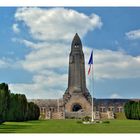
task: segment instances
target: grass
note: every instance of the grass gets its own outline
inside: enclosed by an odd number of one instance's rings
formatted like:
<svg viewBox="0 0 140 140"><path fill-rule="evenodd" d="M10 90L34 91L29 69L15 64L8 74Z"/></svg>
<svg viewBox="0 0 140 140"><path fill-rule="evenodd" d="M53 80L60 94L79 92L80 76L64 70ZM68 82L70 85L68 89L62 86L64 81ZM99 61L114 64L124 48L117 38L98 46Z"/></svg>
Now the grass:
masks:
<svg viewBox="0 0 140 140"><path fill-rule="evenodd" d="M110 123L95 124L89 125L79 123L78 124L76 120L40 120L36 121L18 122L5 122L5 123L0 125L0 133L140 133L140 121L138 120L110 120Z"/></svg>

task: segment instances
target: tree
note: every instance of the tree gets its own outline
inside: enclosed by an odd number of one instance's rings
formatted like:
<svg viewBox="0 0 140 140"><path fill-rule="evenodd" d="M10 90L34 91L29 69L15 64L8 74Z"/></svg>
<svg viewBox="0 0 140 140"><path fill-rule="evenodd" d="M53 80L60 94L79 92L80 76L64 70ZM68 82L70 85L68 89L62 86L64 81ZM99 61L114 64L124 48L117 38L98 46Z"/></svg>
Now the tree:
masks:
<svg viewBox="0 0 140 140"><path fill-rule="evenodd" d="M6 121L8 109L9 109L9 94L10 92L8 88L8 85L4 83L3 83L1 84L0 85L0 123L4 122L5 121Z"/></svg>
<svg viewBox="0 0 140 140"><path fill-rule="evenodd" d="M25 95L23 94L18 94L18 98L19 112L20 116L19 120L21 121L25 121L26 120L27 106L27 100Z"/></svg>
<svg viewBox="0 0 140 140"><path fill-rule="evenodd" d="M140 118L140 101L138 102L134 101L130 101L126 103L124 107L124 111L125 111L126 118L130 119L134 119L139 120Z"/></svg>
<svg viewBox="0 0 140 140"><path fill-rule="evenodd" d="M40 115L40 111L38 106L36 104L32 103L28 103L25 95L23 94L16 94L10 93L10 91L7 84L3 83L1 84L0 85L0 124L4 122L5 121L19 121L32 120L36 120L38 119Z"/></svg>
<svg viewBox="0 0 140 140"><path fill-rule="evenodd" d="M138 114L139 116L138 112L140 108L138 106L138 102L134 102L135 114L134 119L138 120L139 118L139 117Z"/></svg>
<svg viewBox="0 0 140 140"><path fill-rule="evenodd" d="M21 94L10 94L10 106L8 114L8 119L6 120L11 121L25 121L27 117L26 118L27 110L27 100L25 95Z"/></svg>
<svg viewBox="0 0 140 140"><path fill-rule="evenodd" d="M29 102L28 104L27 117L28 120L38 120L40 115L40 111L38 106L32 102Z"/></svg>
<svg viewBox="0 0 140 140"><path fill-rule="evenodd" d="M128 119L132 118L130 117L131 113L131 111L129 110L131 110L130 106L130 102L127 102L124 107L125 114L127 119Z"/></svg>

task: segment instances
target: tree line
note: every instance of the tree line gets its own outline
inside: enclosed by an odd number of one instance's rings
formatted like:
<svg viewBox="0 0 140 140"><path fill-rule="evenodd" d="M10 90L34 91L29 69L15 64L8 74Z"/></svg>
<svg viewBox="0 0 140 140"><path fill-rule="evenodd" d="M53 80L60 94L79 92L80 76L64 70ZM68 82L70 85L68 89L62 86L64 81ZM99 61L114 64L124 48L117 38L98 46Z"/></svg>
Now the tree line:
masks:
<svg viewBox="0 0 140 140"><path fill-rule="evenodd" d="M140 120L140 101L130 101L126 103L124 107L124 109L125 115L127 119L131 119Z"/></svg>
<svg viewBox="0 0 140 140"><path fill-rule="evenodd" d="M23 94L15 94L11 93L8 87L8 84L2 83L0 85L0 123L7 121L21 121L34 120L38 120L38 119L40 115L40 111L38 106L32 102L27 102L27 99L25 95Z"/></svg>

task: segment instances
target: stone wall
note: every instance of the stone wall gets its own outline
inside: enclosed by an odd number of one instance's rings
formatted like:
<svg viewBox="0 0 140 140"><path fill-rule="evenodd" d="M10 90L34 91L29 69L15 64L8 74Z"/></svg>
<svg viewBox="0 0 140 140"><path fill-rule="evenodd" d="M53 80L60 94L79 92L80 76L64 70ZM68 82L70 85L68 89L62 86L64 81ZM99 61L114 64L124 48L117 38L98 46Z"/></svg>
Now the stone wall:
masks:
<svg viewBox="0 0 140 140"><path fill-rule="evenodd" d="M44 119L57 119L74 118L80 118L86 116L91 116L91 104L85 99L87 98L82 98L83 95L81 93L80 97L79 95L72 96L68 103L66 104L67 108L67 111L64 105L63 99L38 99L28 100L28 101L36 103L40 108L40 111L41 113L44 117ZM130 100L128 99L94 99L94 118L99 119L107 118L110 119L114 118L114 113L119 112L123 112L124 110L124 104ZM82 106L82 110L79 110L79 112L72 112L72 108L74 103L77 103L81 105ZM83 111L85 110L89 110L87 112Z"/></svg>

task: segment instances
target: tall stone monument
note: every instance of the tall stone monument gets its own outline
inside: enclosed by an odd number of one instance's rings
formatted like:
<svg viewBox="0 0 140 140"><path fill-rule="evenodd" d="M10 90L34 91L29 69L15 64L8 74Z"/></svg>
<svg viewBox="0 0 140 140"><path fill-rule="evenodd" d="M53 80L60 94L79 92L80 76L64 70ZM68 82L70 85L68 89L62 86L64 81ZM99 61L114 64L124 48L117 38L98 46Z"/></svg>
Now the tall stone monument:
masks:
<svg viewBox="0 0 140 140"><path fill-rule="evenodd" d="M81 110L83 112L91 112L91 96L87 88L86 87L85 67L84 53L83 52L82 47L82 43L77 33L76 33L73 39L71 46L71 51L69 57L69 66L68 83L68 87L65 92L63 96L64 104L66 113L67 112L76 112Z"/></svg>

